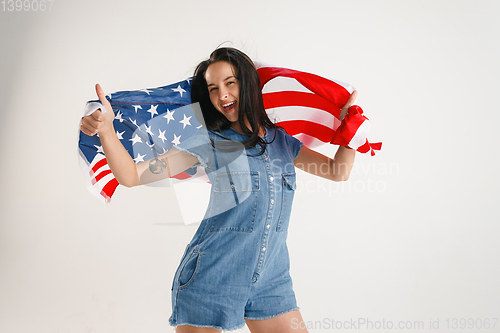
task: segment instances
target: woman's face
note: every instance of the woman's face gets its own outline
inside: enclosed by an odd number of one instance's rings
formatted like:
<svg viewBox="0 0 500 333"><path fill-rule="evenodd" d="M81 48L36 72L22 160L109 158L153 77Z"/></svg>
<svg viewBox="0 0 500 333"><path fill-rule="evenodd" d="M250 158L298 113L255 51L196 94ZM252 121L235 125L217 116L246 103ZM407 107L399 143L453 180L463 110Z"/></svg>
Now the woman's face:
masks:
<svg viewBox="0 0 500 333"><path fill-rule="evenodd" d="M235 76L233 66L229 63L224 61L220 61L210 65L206 70L205 77L209 93L210 99L214 107L226 117L231 123L235 123L238 119L239 83Z"/></svg>

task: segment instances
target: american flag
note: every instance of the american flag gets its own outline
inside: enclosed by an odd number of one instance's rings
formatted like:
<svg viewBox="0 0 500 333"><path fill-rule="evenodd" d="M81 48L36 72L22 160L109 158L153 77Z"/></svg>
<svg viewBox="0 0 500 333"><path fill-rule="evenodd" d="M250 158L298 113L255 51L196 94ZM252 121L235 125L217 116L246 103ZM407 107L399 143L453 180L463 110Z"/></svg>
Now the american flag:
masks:
<svg viewBox="0 0 500 333"><path fill-rule="evenodd" d="M330 80L314 74L288 69L257 64L258 72L260 76L265 108L270 118L283 127L288 133L303 142L307 147L312 148L324 143L329 143L348 146L362 153L370 152L373 156L376 151L381 149L381 143L370 144L366 138L370 127L370 123L359 106L352 106L349 110L344 122L339 121L341 109L346 103L355 88L349 84L334 80Z"/></svg>
<svg viewBox="0 0 500 333"><path fill-rule="evenodd" d="M343 122L339 121L340 110L354 90L351 85L337 81L329 80L313 74L255 63L261 80L265 108L271 119L310 148L326 143L346 145L363 153L369 152L373 155L375 150L380 150L382 143L370 144L366 138L369 127L369 120L362 115L363 111L357 106L351 107ZM117 136L136 163L141 162L162 154L189 137L202 126L194 116L194 109L198 106L190 104L191 78L183 81L159 88L117 92L106 96L112 107L115 115L114 124ZM79 144L80 165L89 190L102 201L109 202L118 184L107 164L98 135L88 136L80 131ZM205 175L201 167L193 167L174 177L178 179L196 178ZM85 115L89 114L101 106L99 101L91 101L86 104Z"/></svg>

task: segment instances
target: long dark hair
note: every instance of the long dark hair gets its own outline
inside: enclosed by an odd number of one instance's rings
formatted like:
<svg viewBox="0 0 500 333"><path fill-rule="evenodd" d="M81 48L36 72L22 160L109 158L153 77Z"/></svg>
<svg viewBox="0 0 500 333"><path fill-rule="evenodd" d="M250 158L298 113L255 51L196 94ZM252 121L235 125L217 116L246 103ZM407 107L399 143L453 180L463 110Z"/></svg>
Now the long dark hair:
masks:
<svg viewBox="0 0 500 333"><path fill-rule="evenodd" d="M258 155L263 154L266 144L270 143L262 139L259 135L259 131L260 127L277 129L277 127L268 117L264 107L262 95L260 79L254 64L250 58L242 52L234 48L219 48L212 52L209 58L199 64L195 70L192 84L191 97L192 103L199 103L207 130L218 133L231 127L231 122L214 107L210 99L205 74L210 65L217 62L224 61L232 65L235 77L239 82L238 121L243 133L249 138L242 143L247 149L252 148L258 145L262 148ZM245 115L248 120L251 129L248 129L245 123Z"/></svg>

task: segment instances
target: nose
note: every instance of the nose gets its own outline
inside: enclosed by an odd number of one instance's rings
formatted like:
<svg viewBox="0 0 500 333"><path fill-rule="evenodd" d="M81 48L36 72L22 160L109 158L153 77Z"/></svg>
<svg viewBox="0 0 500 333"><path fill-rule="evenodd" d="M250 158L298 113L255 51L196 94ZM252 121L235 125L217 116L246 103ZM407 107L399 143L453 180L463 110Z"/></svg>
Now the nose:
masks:
<svg viewBox="0 0 500 333"><path fill-rule="evenodd" d="M222 88L220 88L219 91L219 98L220 100L224 100L228 98L228 94L226 89Z"/></svg>

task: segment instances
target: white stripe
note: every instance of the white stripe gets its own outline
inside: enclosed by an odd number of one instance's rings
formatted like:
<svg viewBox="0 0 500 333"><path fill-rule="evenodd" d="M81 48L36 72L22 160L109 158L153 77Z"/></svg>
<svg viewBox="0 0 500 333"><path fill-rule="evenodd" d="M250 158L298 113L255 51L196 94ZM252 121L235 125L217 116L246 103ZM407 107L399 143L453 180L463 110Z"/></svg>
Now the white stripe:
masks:
<svg viewBox="0 0 500 333"><path fill-rule="evenodd" d="M96 155L93 160L89 167L89 175L94 175L94 176L106 170L110 170L110 169L107 163L106 163L96 170L94 172L92 169L97 163L106 158L105 157L103 154L96 154Z"/></svg>
<svg viewBox="0 0 500 333"><path fill-rule="evenodd" d="M296 138L303 143L304 143L305 146L309 148L314 148L325 144L325 143L312 136L303 133L299 133L299 134L293 136Z"/></svg>
<svg viewBox="0 0 500 333"><path fill-rule="evenodd" d="M92 168L99 162L106 158L103 154L96 154L91 164L88 172L90 180L90 186L92 186L93 192L97 194L102 197L101 192L104 186L110 181L116 177L111 173L103 177L98 181L96 183L95 179L99 174L110 169L107 163L105 164L94 172L93 173Z"/></svg>
<svg viewBox="0 0 500 333"><path fill-rule="evenodd" d="M90 168L89 167L88 162L81 151L80 149L79 160L80 168L81 168L87 187L92 194L101 200L102 198L96 191L91 181L91 177L89 173L90 172Z"/></svg>
<svg viewBox="0 0 500 333"><path fill-rule="evenodd" d="M107 164L101 168L98 169L95 173L91 174L92 171L90 171L89 175L91 178L91 183L94 184L96 183L96 178L99 177L100 174L106 171L111 171L108 165Z"/></svg>
<svg viewBox="0 0 500 333"><path fill-rule="evenodd" d="M347 83L340 81L324 77L320 75L317 76L319 76L325 78L338 84L343 87L350 93L352 93L355 89L355 87ZM262 68L271 67L280 68L282 67L273 66L268 64L256 62L253 63L255 64L257 69ZM279 91L286 90L288 89L279 89L279 88L275 91ZM264 89L265 89L268 83L272 81L271 79L264 87ZM281 78L285 78L283 77L278 77L274 79ZM317 75L317 74L312 73L308 73L310 74ZM301 84L297 82L299 85ZM306 88L304 87L304 89L308 89Z"/></svg>
<svg viewBox="0 0 500 333"><path fill-rule="evenodd" d="M106 110L102 104L103 103L97 102L87 102L84 108L84 110L83 115L86 116L90 115L98 109L101 109L102 114L105 114Z"/></svg>
<svg viewBox="0 0 500 333"><path fill-rule="evenodd" d="M102 189L106 186L106 184L113 180L115 178L113 174L111 173L101 178L96 184L95 182L94 187L98 193L101 193Z"/></svg>
<svg viewBox="0 0 500 333"><path fill-rule="evenodd" d="M321 109L299 106L288 106L286 107L271 108L266 110L270 119L274 122L281 122L295 120L308 121L320 124L334 129L335 131L340 125L340 121L334 116L328 112Z"/></svg>
<svg viewBox="0 0 500 333"><path fill-rule="evenodd" d="M101 186L97 186L93 184L92 183L93 177L90 176L91 168L90 170L90 165L87 165L88 162L84 156L80 151L79 157L81 170L83 171L84 178L88 189L91 193L93 195L97 198L103 203L107 203L106 199L100 193L102 189L105 184ZM97 162L96 161L95 157L93 161L93 162ZM100 160L98 156L95 156L99 159L97 161Z"/></svg>
<svg viewBox="0 0 500 333"><path fill-rule="evenodd" d="M254 61L254 66L255 64L256 69L267 67L274 67L268 64L256 61Z"/></svg>
<svg viewBox="0 0 500 333"><path fill-rule="evenodd" d="M305 87L294 78L287 77L281 76L272 79L265 84L262 91L264 95L264 93L276 92L285 91L296 91L310 93L314 93ZM347 83L338 80L328 79L328 80L332 81L346 89L350 94L355 90L355 87Z"/></svg>
<svg viewBox="0 0 500 333"><path fill-rule="evenodd" d="M348 92L352 94L352 93L355 89L355 87L347 83L341 81L330 79L328 80L330 80L345 88Z"/></svg>
<svg viewBox="0 0 500 333"><path fill-rule="evenodd" d="M90 164L90 168L92 168L100 161L106 157L102 154L98 153L99 154L96 154L94 158Z"/></svg>
<svg viewBox="0 0 500 333"><path fill-rule="evenodd" d="M371 125L368 119L364 119L366 120L360 125L356 131L355 135L353 136L348 145L351 148L356 149L366 143L368 133Z"/></svg>
<svg viewBox="0 0 500 333"><path fill-rule="evenodd" d="M314 93L305 87L295 79L293 78L279 76L279 77L274 78L267 82L264 86L262 90L262 94L269 93L279 92L286 91L290 91L310 93L312 94Z"/></svg>
<svg viewBox="0 0 500 333"><path fill-rule="evenodd" d="M92 175L90 175L91 179L91 183L94 184L96 183L96 178L98 178L102 173L107 171L111 171L108 165L106 164L105 166L99 169Z"/></svg>

